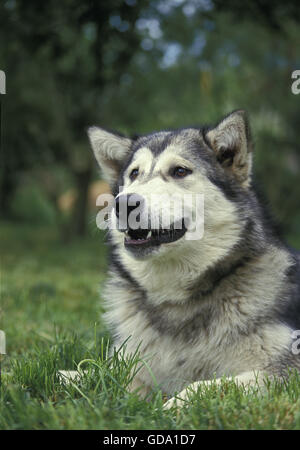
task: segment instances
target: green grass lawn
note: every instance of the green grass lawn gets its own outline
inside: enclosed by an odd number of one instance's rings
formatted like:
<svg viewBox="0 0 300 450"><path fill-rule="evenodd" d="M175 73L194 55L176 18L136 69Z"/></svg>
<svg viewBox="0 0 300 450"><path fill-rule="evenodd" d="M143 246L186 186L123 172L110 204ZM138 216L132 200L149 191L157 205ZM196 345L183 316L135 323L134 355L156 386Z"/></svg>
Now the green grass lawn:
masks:
<svg viewBox="0 0 300 450"><path fill-rule="evenodd" d="M101 287L105 279L106 261L106 247L102 244L103 236L100 232L94 232L86 239L63 246L54 229L2 223L0 227L1 239L1 281L0 326L7 334L7 355L2 364L3 372L0 403L0 429L300 429L300 379L295 374L286 385L271 384L263 394L256 391L246 392L229 382L224 382L221 387L213 386L197 393L191 406L183 408L180 412L163 410L160 390L155 391L149 401L140 400L137 395L128 393L126 389L133 371L138 370L142 362L137 354L126 360L121 349L111 357L107 357L109 336L102 321ZM70 384L60 383L57 373L58 369L75 369L82 360L80 367L87 370L79 380Z"/></svg>

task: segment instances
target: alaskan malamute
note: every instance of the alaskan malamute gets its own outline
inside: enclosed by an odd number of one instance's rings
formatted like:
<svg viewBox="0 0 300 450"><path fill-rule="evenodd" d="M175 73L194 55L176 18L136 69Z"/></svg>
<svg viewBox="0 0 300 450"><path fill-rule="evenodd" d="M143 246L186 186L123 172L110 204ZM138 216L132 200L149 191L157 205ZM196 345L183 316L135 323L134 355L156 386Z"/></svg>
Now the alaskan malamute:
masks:
<svg viewBox="0 0 300 450"><path fill-rule="evenodd" d="M246 385L263 382L265 376L284 378L289 368L300 369L300 269L300 256L288 248L278 237L255 193L252 183L252 145L249 127L245 112L240 109L230 114L213 127L191 128L157 132L132 139L94 127L89 129L88 134L96 158L116 200L110 219L112 224L109 234L111 253L109 276L105 292L107 310L106 319L112 330L117 348L127 339L127 352L134 352L138 346L142 355L151 355L149 365L158 385L168 397L179 391L178 399L186 400L188 392L203 384L226 376ZM166 196L173 198L175 194L179 198L198 195L203 200L198 219L203 225L203 232L194 239L181 209L172 212L170 226L166 227L162 220ZM145 395L155 386L149 370L145 366L134 379L131 388ZM127 217L139 208L139 220L151 203L151 216L157 219L156 226L146 220L143 226L131 226ZM194 213L195 203L194 199L187 210ZM166 406L174 404L172 398Z"/></svg>

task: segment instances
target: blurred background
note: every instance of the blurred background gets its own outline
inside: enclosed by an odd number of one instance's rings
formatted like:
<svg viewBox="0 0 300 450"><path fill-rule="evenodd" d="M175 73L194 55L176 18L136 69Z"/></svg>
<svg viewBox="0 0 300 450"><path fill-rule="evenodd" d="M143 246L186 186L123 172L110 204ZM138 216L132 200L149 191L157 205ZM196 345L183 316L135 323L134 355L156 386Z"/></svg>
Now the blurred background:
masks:
<svg viewBox="0 0 300 450"><path fill-rule="evenodd" d="M291 72L300 68L300 8L298 0L245 0L186 0L109 0L70 0L41 2L37 0L0 0L0 69L6 72L7 94L1 96L2 110L2 148L0 182L0 206L1 220L12 224L50 227L57 232L57 239L64 243L86 235L95 228L96 196L108 188L101 180L87 140L86 127L95 124L118 130L126 134L145 133L158 129L212 123L235 108L245 108L249 113L256 146L255 159L256 177L289 244L300 246L300 185L299 181L300 159L300 97L291 93Z"/></svg>

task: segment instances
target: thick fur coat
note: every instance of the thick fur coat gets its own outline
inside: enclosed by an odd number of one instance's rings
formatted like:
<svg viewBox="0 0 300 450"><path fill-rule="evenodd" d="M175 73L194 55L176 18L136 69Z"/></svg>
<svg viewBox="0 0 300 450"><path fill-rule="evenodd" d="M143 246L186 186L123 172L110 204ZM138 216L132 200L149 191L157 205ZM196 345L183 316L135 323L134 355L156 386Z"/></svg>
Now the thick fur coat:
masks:
<svg viewBox="0 0 300 450"><path fill-rule="evenodd" d="M300 329L300 257L280 240L269 221L252 185L252 144L248 122L244 111L234 111L214 127L194 128L157 132L132 140L96 127L89 128L89 137L97 160L116 197L120 200L136 193L146 204L152 194L202 194L204 198L204 234L199 240L187 240L189 230L179 239L170 242L145 240L138 245L132 238L131 230L118 229L116 210L112 210L111 221L115 226L109 233L111 255L108 279L104 295L106 302L106 320L114 336L114 345L118 347L127 339L127 352L134 352L138 346L142 355L146 358L156 381L145 366L133 380L131 388L145 395L157 384L169 397L180 391L179 398L185 398L189 389L212 379L227 376L245 384L260 383L265 375L284 377L289 367L300 369L300 357L292 348L294 340L291 333ZM156 215L160 216L164 206L158 202L155 206Z"/></svg>

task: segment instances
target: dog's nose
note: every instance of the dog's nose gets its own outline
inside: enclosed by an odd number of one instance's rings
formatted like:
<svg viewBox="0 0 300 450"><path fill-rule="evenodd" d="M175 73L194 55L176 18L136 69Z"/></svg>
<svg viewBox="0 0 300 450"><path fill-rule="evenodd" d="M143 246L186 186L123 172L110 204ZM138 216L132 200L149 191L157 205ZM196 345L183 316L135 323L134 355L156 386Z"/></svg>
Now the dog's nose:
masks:
<svg viewBox="0 0 300 450"><path fill-rule="evenodd" d="M145 199L141 196L137 194L130 194L126 195L121 195L115 199L115 212L118 219L123 223L127 222L128 216L129 218L130 213L138 207L142 207L145 203Z"/></svg>

